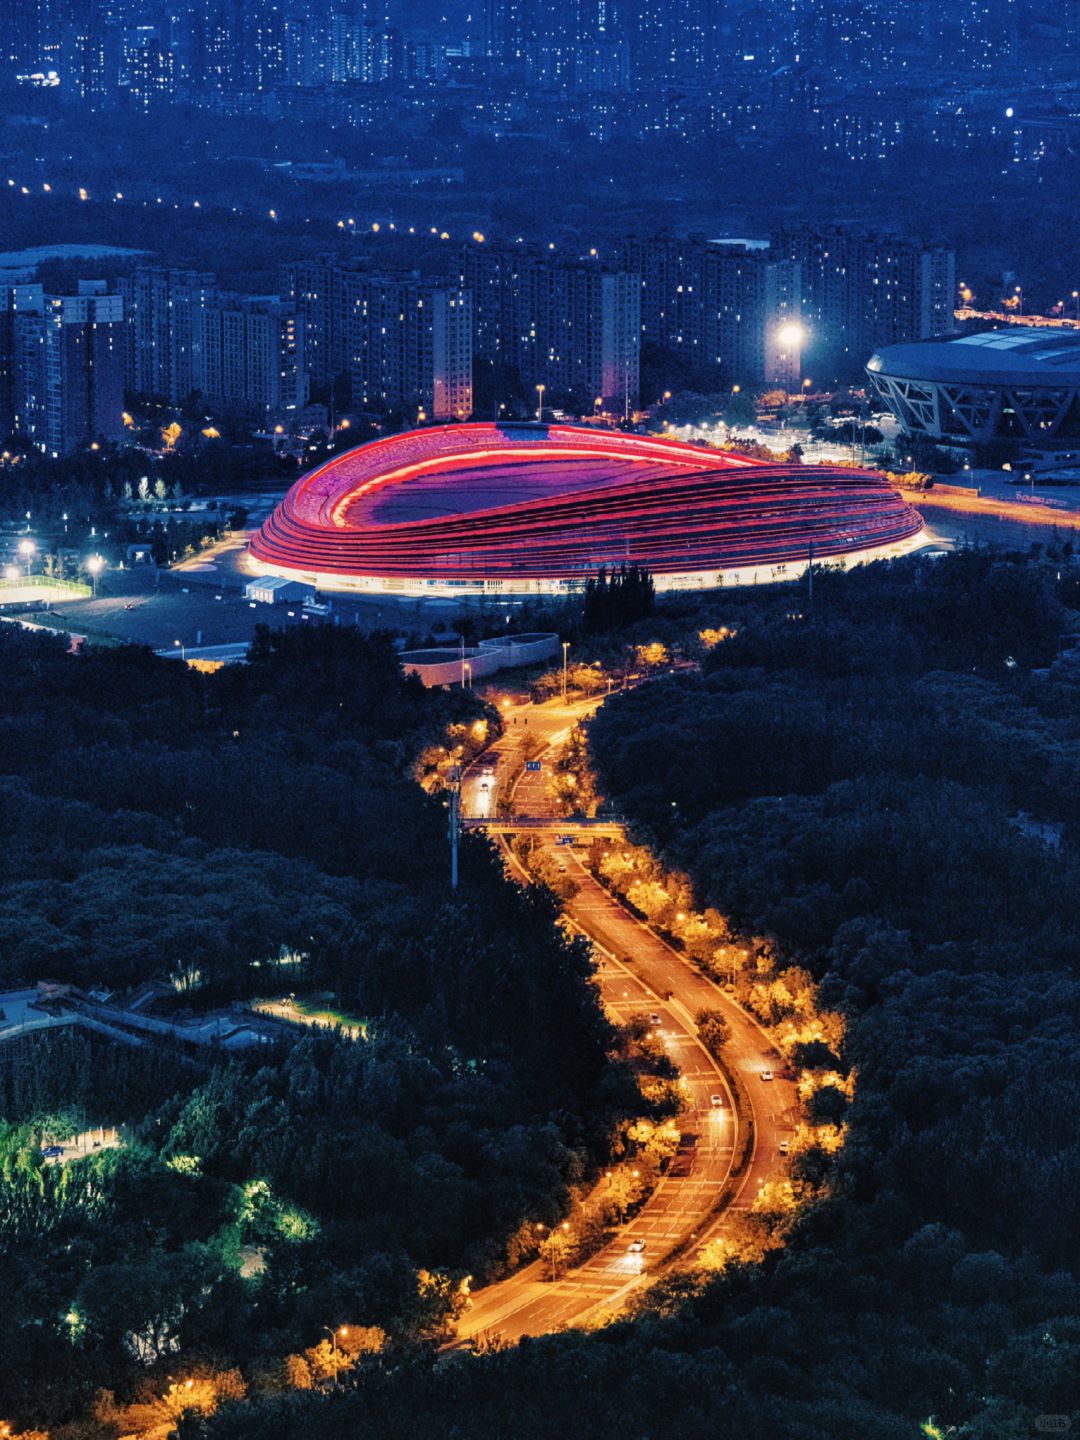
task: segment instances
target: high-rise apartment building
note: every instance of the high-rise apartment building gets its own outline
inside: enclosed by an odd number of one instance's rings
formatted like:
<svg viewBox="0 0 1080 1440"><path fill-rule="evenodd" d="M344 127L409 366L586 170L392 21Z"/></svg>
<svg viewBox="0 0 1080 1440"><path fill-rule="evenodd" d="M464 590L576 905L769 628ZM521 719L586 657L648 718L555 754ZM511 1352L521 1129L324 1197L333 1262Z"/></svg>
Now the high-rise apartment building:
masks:
<svg viewBox="0 0 1080 1440"><path fill-rule="evenodd" d="M418 419L467 419L472 411L472 340L471 299L463 289L445 282L345 271L342 288L345 313L344 336L354 404L403 411L410 417L414 408Z"/></svg>
<svg viewBox="0 0 1080 1440"><path fill-rule="evenodd" d="M460 267L461 285L473 296L473 331L476 356L516 369L522 383L529 387L545 385L550 397L570 396L587 410L597 399L619 409L630 410L637 404L640 369L640 297L637 277L623 270L610 270L593 261L564 260L538 252L476 244L463 249Z"/></svg>
<svg viewBox="0 0 1080 1440"><path fill-rule="evenodd" d="M307 375L304 363L304 335L293 306L274 298L220 294L194 312L193 387L214 404L229 406L255 415L300 408L307 401Z"/></svg>
<svg viewBox="0 0 1080 1440"><path fill-rule="evenodd" d="M295 304L310 376L319 385L349 375L354 405L384 406L429 418L466 418L472 411L472 305L463 287L408 275L382 275L341 265L325 256L283 267L280 291Z"/></svg>
<svg viewBox="0 0 1080 1440"><path fill-rule="evenodd" d="M104 281L82 281L75 296L47 296L39 285L13 286L4 293L0 315L0 369L6 362L7 374L0 403L9 405L10 429L30 439L39 448L56 457L95 441L112 439L121 435L124 392L124 316L121 296L107 293Z"/></svg>
<svg viewBox="0 0 1080 1440"><path fill-rule="evenodd" d="M623 90L632 82L653 88L667 84L701 83L715 77L719 67L718 0L581 0L558 7L543 0L487 0L485 11L485 43L488 54L502 66L524 71L530 82L579 90Z"/></svg>
<svg viewBox="0 0 1080 1440"><path fill-rule="evenodd" d="M95 5L81 5L65 28L62 37L60 76L61 82L61 98L66 104L83 105L91 109L101 109L107 106L116 88L114 39L102 13Z"/></svg>
<svg viewBox="0 0 1080 1440"><path fill-rule="evenodd" d="M107 293L105 281L82 281L75 296L47 296L45 314L45 418L44 447L58 456L96 440L116 439L123 431L125 323L121 296Z"/></svg>
<svg viewBox="0 0 1080 1440"><path fill-rule="evenodd" d="M7 0L0 7L0 65L13 71L46 73L60 70L62 45L65 30L72 20L67 0Z"/></svg>
<svg viewBox="0 0 1080 1440"><path fill-rule="evenodd" d="M705 371L716 366L729 381L788 385L799 378L801 292L799 264L775 256L767 246L664 234L650 239L630 238L620 247L619 264L639 277L642 339L680 353Z"/></svg>
<svg viewBox="0 0 1080 1440"><path fill-rule="evenodd" d="M798 263L801 274L804 319L808 330L806 365L821 382L857 378L871 353L881 345L947 333L953 329L956 288L955 252L941 247L928 247L890 235L863 234L849 229L790 228L778 230L772 237L772 251Z"/></svg>
<svg viewBox="0 0 1080 1440"><path fill-rule="evenodd" d="M349 368L345 330L344 276L349 273L330 256L324 255L309 261L294 262L281 267L278 289L281 297L294 305L302 332L306 367L311 380L318 385L323 385L346 373Z"/></svg>
<svg viewBox="0 0 1080 1440"><path fill-rule="evenodd" d="M129 387L136 392L154 395L175 404L183 403L196 387L193 368L195 332L200 313L214 297L217 282L211 273L141 266L132 278L121 281L118 288L124 299L130 327L126 370Z"/></svg>
<svg viewBox="0 0 1080 1440"><path fill-rule="evenodd" d="M14 333L14 313L12 305L12 287L0 287L0 441L5 439L14 432L14 395L15 379L14 358L15 354Z"/></svg>
<svg viewBox="0 0 1080 1440"><path fill-rule="evenodd" d="M635 85L652 88L690 83L707 84L715 81L721 70L719 38L719 5L716 0L619 0L619 23L630 39L632 77Z"/></svg>
<svg viewBox="0 0 1080 1440"><path fill-rule="evenodd" d="M573 43L540 41L529 45L526 50L526 81L536 86L584 94L625 91L629 89L629 49L619 41L605 42L579 40Z"/></svg>
<svg viewBox="0 0 1080 1440"><path fill-rule="evenodd" d="M550 30L543 20L544 8L541 0L487 0L485 12L486 47L490 55L504 65L524 65L527 47L550 37Z"/></svg>
<svg viewBox="0 0 1080 1440"><path fill-rule="evenodd" d="M41 421L37 398L43 385L41 372L44 347L43 331L40 325L28 325L27 321L44 315L44 288L36 283L0 287L0 428L4 437L17 432L37 439L34 429Z"/></svg>
<svg viewBox="0 0 1080 1440"><path fill-rule="evenodd" d="M155 27L140 27L125 49L127 88L130 105L141 110L150 110L175 99L177 79L175 54Z"/></svg>
<svg viewBox="0 0 1080 1440"><path fill-rule="evenodd" d="M12 287L5 294L10 327L12 431L39 446L44 446L44 324L45 297L42 285L29 284Z"/></svg>

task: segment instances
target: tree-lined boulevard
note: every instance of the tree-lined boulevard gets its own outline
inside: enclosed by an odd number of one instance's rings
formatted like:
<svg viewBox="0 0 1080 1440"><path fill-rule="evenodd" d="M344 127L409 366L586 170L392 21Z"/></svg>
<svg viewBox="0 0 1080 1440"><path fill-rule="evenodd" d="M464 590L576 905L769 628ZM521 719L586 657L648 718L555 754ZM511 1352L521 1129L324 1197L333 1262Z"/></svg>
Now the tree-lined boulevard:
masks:
<svg viewBox="0 0 1080 1440"><path fill-rule="evenodd" d="M503 837L516 823L537 836L550 857L572 877L576 892L561 901L566 918L593 942L604 1009L619 1024L644 1011L658 1017L654 1029L681 1075L686 1103L679 1154L637 1215L603 1248L553 1282L542 1260L476 1293L458 1326L458 1341L495 1335L509 1341L616 1314L620 1303L677 1254L692 1262L724 1223L726 1211L747 1208L762 1185L783 1171L780 1141L794 1129L796 1097L791 1081L777 1073L781 1059L767 1034L722 988L699 972L597 881L574 846L559 842L562 836L597 833L588 823L577 825L557 816L548 792L548 762L571 728L597 709L603 700L502 704L510 696L494 693L506 723L502 737L462 775L463 813L480 806L480 785L511 786L512 815L490 823L491 832ZM720 1008L731 1032L724 1049L724 1065L734 1067L742 1083L734 1093L723 1068L697 1036L696 1014ZM507 861L527 883L532 878L502 840ZM542 768L524 769L524 753ZM601 824L600 833L619 833L619 827ZM627 1248L643 1241L640 1252Z"/></svg>

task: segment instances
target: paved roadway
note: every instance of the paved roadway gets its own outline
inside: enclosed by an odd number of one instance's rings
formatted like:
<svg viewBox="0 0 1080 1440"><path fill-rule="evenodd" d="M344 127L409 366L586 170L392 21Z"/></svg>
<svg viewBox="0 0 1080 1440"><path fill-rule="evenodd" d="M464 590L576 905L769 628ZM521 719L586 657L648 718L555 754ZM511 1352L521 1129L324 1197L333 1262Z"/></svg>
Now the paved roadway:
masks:
<svg viewBox="0 0 1080 1440"><path fill-rule="evenodd" d="M721 1008L732 1027L726 1060L738 1071L754 1111L755 1143L753 1158L725 1212L749 1206L761 1183L784 1170L778 1142L795 1127L795 1090L787 1080L763 1081L762 1072L780 1064L768 1036L744 1011L631 914L593 878L571 846L555 846L555 835L573 830L558 824L546 843L580 888L564 908L571 921L595 942L598 982L605 1007L618 1022L643 1012L659 1016L659 1034L683 1077L688 1102L680 1150L641 1212L607 1246L552 1284L541 1260L476 1293L458 1329L459 1343L489 1333L510 1341L574 1325L613 1308L680 1246L691 1256L725 1223L714 1214L738 1145L733 1098L722 1072L696 1037L695 1013L702 1008ZM482 804L477 787L489 782L492 760L501 779L520 765L520 743L531 733L548 746L564 741L571 725L602 702L595 700L574 703L520 704L505 708L506 732L463 776L463 811ZM523 773L515 789L515 807L530 815L553 815L546 794L546 756L543 771ZM626 1247L634 1240L645 1240L645 1252L633 1256ZM724 1097L720 1109L710 1103L716 1092Z"/></svg>
<svg viewBox="0 0 1080 1440"><path fill-rule="evenodd" d="M95 1127L56 1144L63 1150L61 1155L45 1159L44 1164L61 1166L105 1149L124 1148L125 1142L116 1127Z"/></svg>
<svg viewBox="0 0 1080 1440"><path fill-rule="evenodd" d="M1013 487L1014 496L953 494L936 490L922 491L902 490L903 497L914 505L925 518L927 539L952 545L958 542L1028 546L1032 544L1075 539L1075 533L1080 527L1080 516L1073 500L1069 497L1069 508L1063 509L1029 503L1015 498L1015 492L1025 493L1026 486ZM1050 496L1059 499L1058 492Z"/></svg>

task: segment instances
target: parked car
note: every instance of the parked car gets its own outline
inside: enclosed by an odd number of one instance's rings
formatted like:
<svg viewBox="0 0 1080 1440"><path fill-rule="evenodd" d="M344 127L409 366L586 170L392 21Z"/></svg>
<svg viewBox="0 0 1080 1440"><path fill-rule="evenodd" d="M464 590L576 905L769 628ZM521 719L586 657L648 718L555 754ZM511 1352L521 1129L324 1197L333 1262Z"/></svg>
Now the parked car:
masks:
<svg viewBox="0 0 1080 1440"><path fill-rule="evenodd" d="M724 1103L722 1095L718 1093L715 1093L710 1096L710 1103L713 1108L722 1108Z"/></svg>
<svg viewBox="0 0 1080 1440"><path fill-rule="evenodd" d="M642 1239L638 1239L633 1241L627 1246L627 1254L640 1254L644 1252L646 1248L646 1241Z"/></svg>

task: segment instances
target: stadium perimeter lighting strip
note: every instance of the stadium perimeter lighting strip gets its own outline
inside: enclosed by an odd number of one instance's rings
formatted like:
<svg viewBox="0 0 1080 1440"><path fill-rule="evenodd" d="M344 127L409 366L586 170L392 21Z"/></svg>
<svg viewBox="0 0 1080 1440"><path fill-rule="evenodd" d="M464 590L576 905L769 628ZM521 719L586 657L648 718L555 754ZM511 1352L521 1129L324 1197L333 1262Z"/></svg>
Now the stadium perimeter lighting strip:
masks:
<svg viewBox="0 0 1080 1440"><path fill-rule="evenodd" d="M873 558L910 551L923 524L920 515L876 472L833 466L770 463L675 441L559 425L475 423L414 431L381 439L335 457L299 480L250 542L249 567L315 584L321 589L428 595L560 593L578 587L601 568L636 562L651 570L658 589L705 588L727 583L790 578L808 563Z"/></svg>

